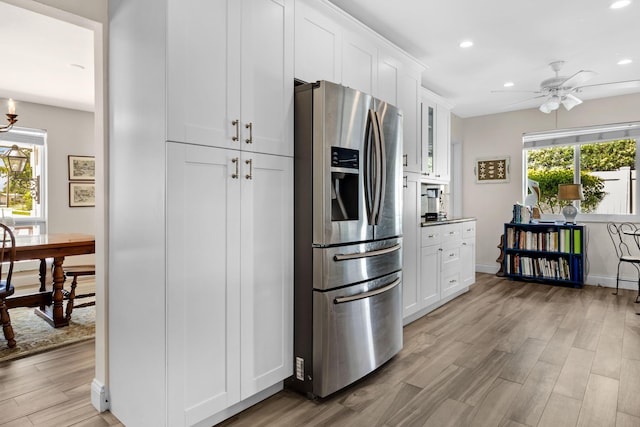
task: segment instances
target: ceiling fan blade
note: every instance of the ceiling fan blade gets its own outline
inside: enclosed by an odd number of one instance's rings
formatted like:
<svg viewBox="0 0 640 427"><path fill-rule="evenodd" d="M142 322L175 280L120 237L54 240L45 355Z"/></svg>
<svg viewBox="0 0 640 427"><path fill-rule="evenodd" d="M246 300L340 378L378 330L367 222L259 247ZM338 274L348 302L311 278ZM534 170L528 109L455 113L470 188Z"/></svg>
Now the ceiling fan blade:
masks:
<svg viewBox="0 0 640 427"><path fill-rule="evenodd" d="M581 85L593 77L598 74L596 72L592 71L581 70L568 78L564 81L558 85L558 87L565 88L572 88Z"/></svg>
<svg viewBox="0 0 640 427"><path fill-rule="evenodd" d="M588 85L578 86L573 89L578 92L586 88L592 88L597 87L614 85L618 85L620 89L640 87L640 80L630 80L626 81L623 81L603 83Z"/></svg>
<svg viewBox="0 0 640 427"><path fill-rule="evenodd" d="M537 94L542 93L541 91L521 90L510 90L506 89L508 90L492 90L491 93L530 93Z"/></svg>
<svg viewBox="0 0 640 427"><path fill-rule="evenodd" d="M508 104L504 107L511 107L526 103L533 100L542 98L546 98L546 95L539 95L541 96L537 96L529 98L515 102L515 103Z"/></svg>

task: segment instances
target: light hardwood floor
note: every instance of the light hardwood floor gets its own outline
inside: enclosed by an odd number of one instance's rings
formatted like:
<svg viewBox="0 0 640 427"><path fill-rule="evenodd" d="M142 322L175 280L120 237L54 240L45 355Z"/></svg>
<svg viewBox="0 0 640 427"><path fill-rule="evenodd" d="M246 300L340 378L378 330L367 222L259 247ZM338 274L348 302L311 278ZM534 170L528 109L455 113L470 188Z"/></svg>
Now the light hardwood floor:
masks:
<svg viewBox="0 0 640 427"><path fill-rule="evenodd" d="M477 282L468 293L404 328L404 349L388 364L358 383L320 402L312 402L297 394L285 390L221 424L225 426L509 426L568 426L621 427L640 426L640 315L640 304L634 304L636 291L621 291L619 296L612 295L612 289L589 286L579 289L510 281L491 275L478 273Z"/></svg>
<svg viewBox="0 0 640 427"><path fill-rule="evenodd" d="M310 401L295 393L285 390L225 422L221 426L492 426L568 426L623 427L640 426L640 315L640 304L634 304L636 291L623 291L617 296L612 295L612 289L587 286L582 290L511 281L480 273L471 291L405 328L403 351L371 376L320 402ZM0 426L68 426L72 425L91 426L121 425L111 413L98 414L90 403L90 384L93 377L94 343L85 342L58 350L0 365Z"/></svg>

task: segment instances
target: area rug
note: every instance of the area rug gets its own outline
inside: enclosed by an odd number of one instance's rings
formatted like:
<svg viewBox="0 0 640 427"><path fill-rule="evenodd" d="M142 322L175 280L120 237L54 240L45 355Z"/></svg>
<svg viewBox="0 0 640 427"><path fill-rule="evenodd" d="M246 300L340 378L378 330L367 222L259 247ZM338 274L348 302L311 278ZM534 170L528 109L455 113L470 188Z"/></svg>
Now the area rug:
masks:
<svg viewBox="0 0 640 427"><path fill-rule="evenodd" d="M17 345L13 348L9 349L0 328L0 362L23 357L93 338L95 334L95 307L85 307L73 311L69 326L58 328L53 328L46 321L35 314L33 308L14 308L9 311Z"/></svg>

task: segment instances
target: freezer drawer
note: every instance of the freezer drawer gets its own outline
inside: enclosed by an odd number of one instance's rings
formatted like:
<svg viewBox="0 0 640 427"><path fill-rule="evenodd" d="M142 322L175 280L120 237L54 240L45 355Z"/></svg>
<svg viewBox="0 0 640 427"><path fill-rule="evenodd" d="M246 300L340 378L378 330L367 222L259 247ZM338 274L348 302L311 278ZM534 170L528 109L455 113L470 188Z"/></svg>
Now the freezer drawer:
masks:
<svg viewBox="0 0 640 427"><path fill-rule="evenodd" d="M313 248L313 274L314 280L313 289L326 290L374 279L402 269L402 238L394 238L373 242L322 248Z"/></svg>
<svg viewBox="0 0 640 427"><path fill-rule="evenodd" d="M401 271L393 274L366 283L326 292L314 291L313 302L314 306L313 319L314 328L313 349L313 394L319 397L324 397L348 385L371 372L390 359L402 349L402 322Z"/></svg>

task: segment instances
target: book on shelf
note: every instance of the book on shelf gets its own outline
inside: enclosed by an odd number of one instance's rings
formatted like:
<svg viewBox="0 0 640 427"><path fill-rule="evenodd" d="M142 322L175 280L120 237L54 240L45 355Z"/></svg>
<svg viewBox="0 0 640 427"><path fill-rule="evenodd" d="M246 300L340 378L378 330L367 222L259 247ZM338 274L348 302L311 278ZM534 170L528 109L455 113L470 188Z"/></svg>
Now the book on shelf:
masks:
<svg viewBox="0 0 640 427"><path fill-rule="evenodd" d="M532 218L532 214L529 207L519 203L513 204L513 210L512 223L530 223Z"/></svg>

